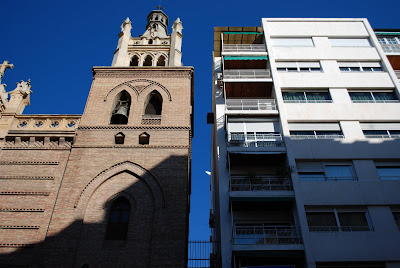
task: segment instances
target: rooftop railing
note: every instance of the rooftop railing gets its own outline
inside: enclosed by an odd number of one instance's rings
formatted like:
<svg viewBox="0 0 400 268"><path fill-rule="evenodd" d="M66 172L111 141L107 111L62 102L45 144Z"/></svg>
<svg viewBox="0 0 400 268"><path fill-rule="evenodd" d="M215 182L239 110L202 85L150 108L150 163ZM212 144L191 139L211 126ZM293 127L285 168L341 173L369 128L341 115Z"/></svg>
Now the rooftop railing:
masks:
<svg viewBox="0 0 400 268"><path fill-rule="evenodd" d="M400 44L381 44L382 47L385 53L400 53Z"/></svg>
<svg viewBox="0 0 400 268"><path fill-rule="evenodd" d="M235 175L231 176L230 183L230 190L233 191L287 191L293 189L290 179L286 177L272 176L265 176L263 175L251 177L247 176L241 176Z"/></svg>
<svg viewBox="0 0 400 268"><path fill-rule="evenodd" d="M233 134L228 134L228 146L235 147L279 147L283 146L282 138L281 134L265 133L248 134L240 133L231 133Z"/></svg>
<svg viewBox="0 0 400 268"><path fill-rule="evenodd" d="M262 79L271 78L271 74L270 70L258 69L236 69L234 70L224 70L223 75L223 79Z"/></svg>
<svg viewBox="0 0 400 268"><path fill-rule="evenodd" d="M264 44L224 44L222 50L222 52L266 52L266 48Z"/></svg>
<svg viewBox="0 0 400 268"><path fill-rule="evenodd" d="M344 135L291 135L291 139L324 139L344 139Z"/></svg>
<svg viewBox="0 0 400 268"><path fill-rule="evenodd" d="M276 104L274 99L227 99L226 102L226 110L234 110L249 111L270 110L277 110Z"/></svg>
<svg viewBox="0 0 400 268"><path fill-rule="evenodd" d="M299 230L298 226L285 225L281 225L255 224L253 225L249 224L236 224L233 228L233 244L238 245L262 245L285 244L302 244L302 239Z"/></svg>

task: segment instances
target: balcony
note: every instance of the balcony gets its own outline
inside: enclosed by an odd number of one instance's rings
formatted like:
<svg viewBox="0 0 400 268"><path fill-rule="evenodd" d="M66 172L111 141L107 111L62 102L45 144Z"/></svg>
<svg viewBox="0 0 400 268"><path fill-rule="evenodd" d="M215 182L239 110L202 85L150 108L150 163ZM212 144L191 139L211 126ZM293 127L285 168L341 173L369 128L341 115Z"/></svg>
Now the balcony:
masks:
<svg viewBox="0 0 400 268"><path fill-rule="evenodd" d="M286 177L272 176L256 176L252 177L248 176L241 176L235 175L237 176L231 176L230 185L230 191L258 191L262 192L269 191L289 191L293 190L293 188L290 179Z"/></svg>
<svg viewBox="0 0 400 268"><path fill-rule="evenodd" d="M260 224L237 224L233 226L233 245L298 245L302 244L302 239L299 230L299 226L289 225L271 225L262 223Z"/></svg>
<svg viewBox="0 0 400 268"><path fill-rule="evenodd" d="M243 133L229 133L228 136L228 146L233 147L242 147L251 148L258 147L262 148L269 147L282 147L283 143L281 134L269 133L257 133L253 134Z"/></svg>
<svg viewBox="0 0 400 268"><path fill-rule="evenodd" d="M238 113L238 111L251 114L267 113L271 113L276 114L278 113L276 104L274 99L226 99L226 113Z"/></svg>
<svg viewBox="0 0 400 268"><path fill-rule="evenodd" d="M387 53L400 53L400 44L381 44L382 47L384 52Z"/></svg>
<svg viewBox="0 0 400 268"><path fill-rule="evenodd" d="M238 81L236 82L251 81L268 82L272 81L271 74L270 70L266 69L230 69L232 70L227 69L229 70L224 70L223 75L223 81L226 82L233 82Z"/></svg>
<svg viewBox="0 0 400 268"><path fill-rule="evenodd" d="M400 79L400 70L396 70L394 71L398 79Z"/></svg>
<svg viewBox="0 0 400 268"><path fill-rule="evenodd" d="M223 47L222 51L223 53L228 52L266 52L266 48L264 44L224 44Z"/></svg>

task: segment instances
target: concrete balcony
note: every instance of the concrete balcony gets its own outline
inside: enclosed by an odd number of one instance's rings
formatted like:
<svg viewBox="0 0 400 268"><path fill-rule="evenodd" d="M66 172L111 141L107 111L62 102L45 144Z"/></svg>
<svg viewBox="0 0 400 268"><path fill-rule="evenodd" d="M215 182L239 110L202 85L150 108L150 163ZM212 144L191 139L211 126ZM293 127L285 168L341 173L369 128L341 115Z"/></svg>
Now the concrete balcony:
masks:
<svg viewBox="0 0 400 268"><path fill-rule="evenodd" d="M232 247L233 251L254 251L277 250L303 250L304 248L302 244L302 238L300 234L299 227L294 225L271 225L264 223L258 223L254 224L234 224L232 232Z"/></svg>
<svg viewBox="0 0 400 268"><path fill-rule="evenodd" d="M381 46L383 49L385 53L392 54L400 54L400 44L381 44Z"/></svg>
<svg viewBox="0 0 400 268"><path fill-rule="evenodd" d="M225 113L228 114L278 114L277 106L274 99L226 99L226 105L225 109L226 109Z"/></svg>
<svg viewBox="0 0 400 268"><path fill-rule="evenodd" d="M257 133L253 134L239 133L235 133L231 134L228 134L228 147L233 148L239 148L248 151L255 149L256 151L276 148L276 147L280 148L284 147L284 146L281 134L267 133Z"/></svg>
<svg viewBox="0 0 400 268"><path fill-rule="evenodd" d="M266 69L228 69L223 71L223 82L247 82L245 81L252 82L272 82L272 79L270 70Z"/></svg>

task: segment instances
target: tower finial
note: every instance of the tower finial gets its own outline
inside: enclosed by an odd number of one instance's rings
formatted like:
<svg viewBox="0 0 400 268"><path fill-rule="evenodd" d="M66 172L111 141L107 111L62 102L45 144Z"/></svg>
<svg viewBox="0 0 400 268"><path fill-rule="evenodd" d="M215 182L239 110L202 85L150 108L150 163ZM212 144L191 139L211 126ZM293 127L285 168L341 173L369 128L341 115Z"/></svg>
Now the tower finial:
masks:
<svg viewBox="0 0 400 268"><path fill-rule="evenodd" d="M161 6L161 0L160 0L159 5L155 7L156 9L161 10L165 9L165 8Z"/></svg>

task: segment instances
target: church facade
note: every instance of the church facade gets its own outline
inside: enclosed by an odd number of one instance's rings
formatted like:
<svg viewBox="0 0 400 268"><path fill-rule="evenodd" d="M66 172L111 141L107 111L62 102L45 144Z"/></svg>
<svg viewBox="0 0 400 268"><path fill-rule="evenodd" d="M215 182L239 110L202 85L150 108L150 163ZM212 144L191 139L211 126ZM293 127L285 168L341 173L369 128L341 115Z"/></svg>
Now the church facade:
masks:
<svg viewBox="0 0 400 268"><path fill-rule="evenodd" d="M5 86L1 84L0 105L0 264L8 266L35 267L39 266L52 267L60 265L61 260L66 267L96 267L100 266L127 267L186 267L190 188L191 143L193 123L193 67L183 67L181 62L182 24L179 18L173 23L172 34L168 35L168 16L160 10L154 10L147 17L148 22L145 33L138 37L131 37L131 23L128 17L121 26L121 31L111 67L94 67L92 84L83 115L23 115L24 107L30 104L31 85L30 81L18 83L15 90L6 93ZM1 66L2 77L7 68L13 68L11 64L4 62Z"/></svg>

